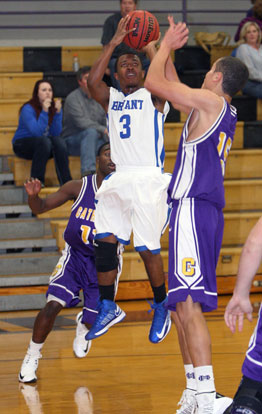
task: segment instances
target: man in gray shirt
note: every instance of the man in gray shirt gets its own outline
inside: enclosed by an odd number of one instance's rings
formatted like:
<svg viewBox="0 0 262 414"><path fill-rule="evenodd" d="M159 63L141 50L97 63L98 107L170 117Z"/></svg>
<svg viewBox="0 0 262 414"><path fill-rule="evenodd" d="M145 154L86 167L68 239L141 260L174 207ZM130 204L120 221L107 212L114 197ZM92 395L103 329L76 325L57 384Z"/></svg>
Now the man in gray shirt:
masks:
<svg viewBox="0 0 262 414"><path fill-rule="evenodd" d="M62 136L65 140L67 145L68 154L74 156L80 156L81 164L81 175L83 176L96 172L96 156L97 150L104 142L108 141L108 135L106 125L106 115L102 107L93 99L91 97L87 84L87 79L89 75L90 67L86 66L79 69L76 75L79 87L68 95L65 101L63 123Z"/></svg>

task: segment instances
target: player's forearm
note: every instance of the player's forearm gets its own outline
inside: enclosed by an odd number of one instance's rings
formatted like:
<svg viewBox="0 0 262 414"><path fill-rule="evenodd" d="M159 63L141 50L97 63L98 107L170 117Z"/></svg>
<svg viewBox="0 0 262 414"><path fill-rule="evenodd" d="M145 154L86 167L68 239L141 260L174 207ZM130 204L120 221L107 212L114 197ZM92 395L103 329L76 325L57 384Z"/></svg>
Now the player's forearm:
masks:
<svg viewBox="0 0 262 414"><path fill-rule="evenodd" d="M166 80L165 73L165 68L167 60L169 56L170 51L166 45L162 43L158 51L150 64L145 83L145 87L149 90L151 91L151 93L158 96L161 89L161 83L165 81Z"/></svg>
<svg viewBox="0 0 262 414"><path fill-rule="evenodd" d="M104 46L103 51L101 55L91 68L88 78L88 86L91 88L95 86L101 82L103 78L105 72L107 68L114 49L115 47L113 39L108 43L108 44Z"/></svg>
<svg viewBox="0 0 262 414"><path fill-rule="evenodd" d="M180 80L177 74L177 72L173 62L172 61L170 54L169 57L167 60L165 68L165 74L167 80L175 82L180 82Z"/></svg>
<svg viewBox="0 0 262 414"><path fill-rule="evenodd" d="M28 202L29 206L31 209L33 214L39 214L44 212L45 210L46 212L45 205L45 200L41 198L37 195L29 195L28 198Z"/></svg>
<svg viewBox="0 0 262 414"><path fill-rule="evenodd" d="M245 296L249 294L252 282L257 272L261 262L262 258L262 247L255 242L255 240L248 239L242 251L240 259L236 285L234 289L234 293L238 296Z"/></svg>

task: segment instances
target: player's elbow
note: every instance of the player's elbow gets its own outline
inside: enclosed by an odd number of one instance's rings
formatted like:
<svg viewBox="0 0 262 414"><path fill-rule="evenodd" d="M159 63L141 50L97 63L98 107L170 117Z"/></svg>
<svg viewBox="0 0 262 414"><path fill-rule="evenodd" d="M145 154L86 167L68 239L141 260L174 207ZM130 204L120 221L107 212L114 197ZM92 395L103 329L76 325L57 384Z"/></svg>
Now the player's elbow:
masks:
<svg viewBox="0 0 262 414"><path fill-rule="evenodd" d="M153 94L155 93L155 85L154 81L147 77L145 80L144 85L145 88Z"/></svg>

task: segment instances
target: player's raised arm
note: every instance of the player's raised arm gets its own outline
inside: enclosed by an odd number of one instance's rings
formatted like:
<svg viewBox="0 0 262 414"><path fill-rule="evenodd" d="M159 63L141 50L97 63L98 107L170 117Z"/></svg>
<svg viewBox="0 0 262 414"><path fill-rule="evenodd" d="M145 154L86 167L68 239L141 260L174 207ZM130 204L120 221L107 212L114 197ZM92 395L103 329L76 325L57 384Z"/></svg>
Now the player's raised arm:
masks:
<svg viewBox="0 0 262 414"><path fill-rule="evenodd" d="M250 288L252 281L255 276L260 264L262 260L262 218L260 218L249 234L242 251L240 258L236 285L234 289L233 295L226 308L225 313L225 322L232 332L236 330L237 321L240 332L242 330L244 317L245 313L250 322L252 319L252 306L249 299Z"/></svg>
<svg viewBox="0 0 262 414"><path fill-rule="evenodd" d="M109 98L109 88L102 79L107 68L112 54L116 46L118 46L123 40L127 33L130 33L126 29L127 24L131 16L127 15L119 21L118 27L116 32L111 40L108 44L104 46L102 53L98 59L91 68L88 79L88 85L90 92L92 96L96 101L100 103L107 113Z"/></svg>
<svg viewBox="0 0 262 414"><path fill-rule="evenodd" d="M187 113L189 108L195 108L209 112L214 112L214 106L218 110L222 108L221 98L207 89L193 89L179 82L178 78L173 81L169 81L166 76L166 64L171 50L175 50L180 48L188 41L188 30L185 23L174 24L172 17L169 17L170 26L164 37L159 49L150 66L147 76L145 86L148 89L153 93L172 102L173 106L177 108L183 108ZM215 77L217 83L222 82L222 76L221 72L216 72Z"/></svg>
<svg viewBox="0 0 262 414"><path fill-rule="evenodd" d="M60 206L67 201L76 199L78 195L81 188L82 182L81 180L70 181L61 186L58 191L54 193L49 195L45 198L39 197L39 193L41 189L41 182L37 179L31 178L24 183L25 188L28 195L28 203L34 215L35 214L40 214Z"/></svg>

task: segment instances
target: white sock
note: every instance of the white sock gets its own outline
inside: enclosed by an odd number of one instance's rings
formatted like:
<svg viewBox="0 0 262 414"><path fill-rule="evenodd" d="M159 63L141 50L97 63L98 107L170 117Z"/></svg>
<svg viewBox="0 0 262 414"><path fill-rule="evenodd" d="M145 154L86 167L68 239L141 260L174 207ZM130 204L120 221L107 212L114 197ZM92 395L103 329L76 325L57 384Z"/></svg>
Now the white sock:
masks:
<svg viewBox="0 0 262 414"><path fill-rule="evenodd" d="M187 364L185 365L184 365L186 380L186 388L197 391L197 386L195 378L194 369L193 365L191 364Z"/></svg>
<svg viewBox="0 0 262 414"><path fill-rule="evenodd" d="M28 350L30 354L35 355L39 354L44 344L44 343L39 344L32 341L34 340L31 339Z"/></svg>
<svg viewBox="0 0 262 414"><path fill-rule="evenodd" d="M194 369L195 377L197 388L197 393L207 393L214 392L215 390L214 378L212 365L208 365L210 366L203 366L195 367Z"/></svg>

